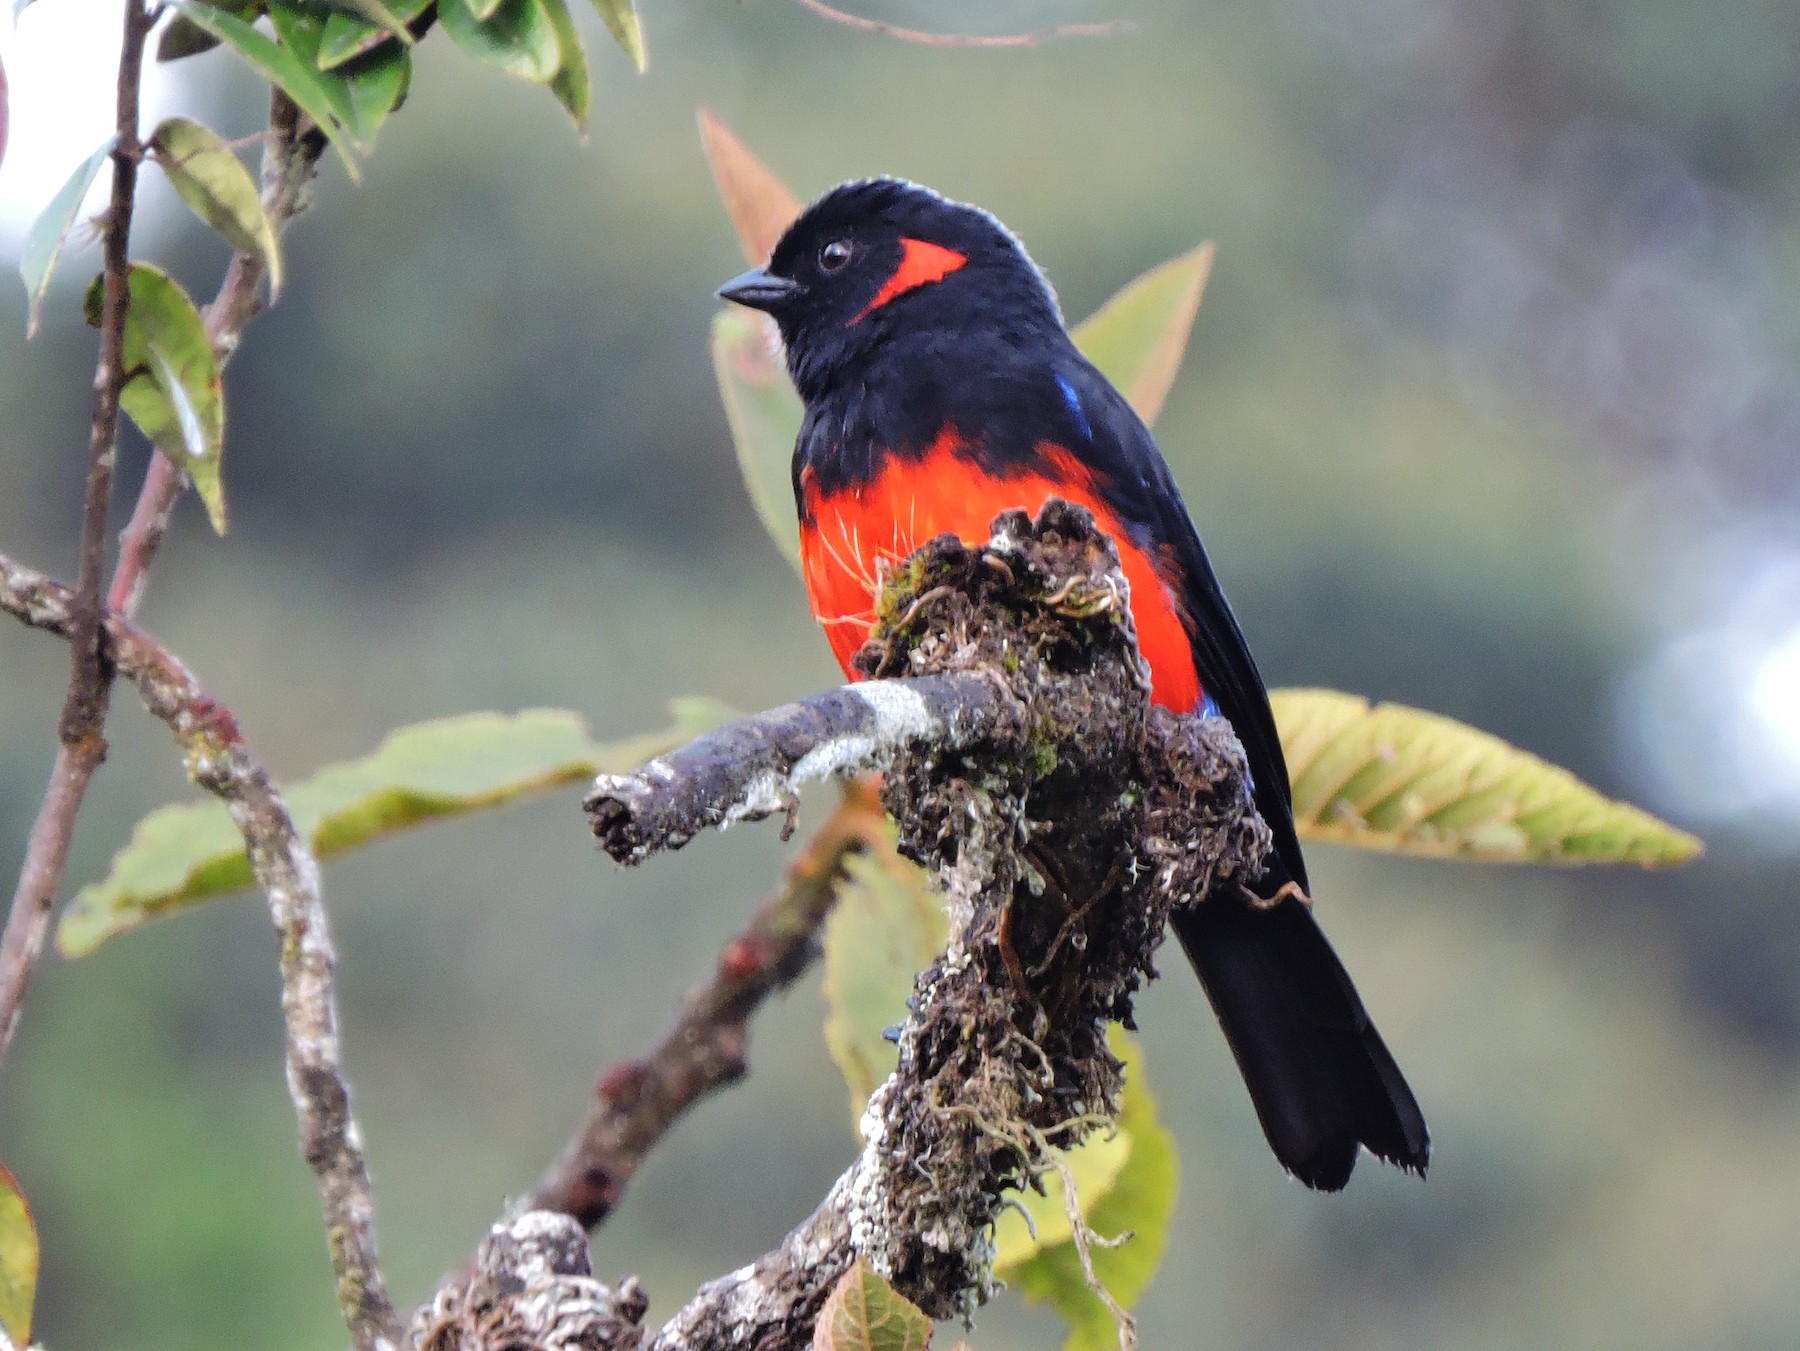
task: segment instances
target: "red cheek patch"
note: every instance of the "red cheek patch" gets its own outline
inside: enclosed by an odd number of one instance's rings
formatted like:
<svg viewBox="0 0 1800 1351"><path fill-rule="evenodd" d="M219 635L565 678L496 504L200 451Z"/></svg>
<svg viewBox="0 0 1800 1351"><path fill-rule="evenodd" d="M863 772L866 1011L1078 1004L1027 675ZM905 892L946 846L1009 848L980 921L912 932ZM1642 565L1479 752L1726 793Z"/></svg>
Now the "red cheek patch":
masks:
<svg viewBox="0 0 1800 1351"><path fill-rule="evenodd" d="M968 259L965 255L949 248L918 239L902 237L902 259L891 276L869 303L848 322L853 325L876 309L908 291L940 280L966 265Z"/></svg>

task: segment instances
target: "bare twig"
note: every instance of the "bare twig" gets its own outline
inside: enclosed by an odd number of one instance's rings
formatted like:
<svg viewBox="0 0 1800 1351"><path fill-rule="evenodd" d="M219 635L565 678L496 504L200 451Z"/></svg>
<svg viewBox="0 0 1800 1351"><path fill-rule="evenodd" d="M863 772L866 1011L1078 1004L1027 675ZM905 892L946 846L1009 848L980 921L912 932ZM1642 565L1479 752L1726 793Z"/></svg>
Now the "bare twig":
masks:
<svg viewBox="0 0 1800 1351"><path fill-rule="evenodd" d="M301 1128L301 1152L315 1175L323 1200L329 1245L341 1309L358 1351L390 1351L400 1345L401 1326L377 1265L369 1178L343 1070L336 1022L333 951L316 860L267 773L245 743L229 710L212 699L179 659L125 618L109 614L103 621L104 653L118 672L136 684L147 708L170 727L196 783L223 800L244 837L253 871L267 895L280 946L288 1083ZM77 596L61 584L0 555L0 608L32 625L71 638L77 630Z"/></svg>
<svg viewBox="0 0 1800 1351"><path fill-rule="evenodd" d="M858 780L845 783L845 800L789 867L783 887L760 906L744 930L723 949L712 978L689 997L669 1034L646 1058L620 1063L601 1077L586 1121L523 1204L523 1209L565 1212L590 1229L602 1222L615 1206L644 1157L683 1113L702 1097L741 1078L745 1072L748 1019L768 997L794 981L816 956L816 936L833 902L847 856L868 844L882 828L886 817L873 787Z"/></svg>
<svg viewBox="0 0 1800 1351"><path fill-rule="evenodd" d="M1127 21L1061 25L1028 32L996 35L944 34L914 29L851 14L835 8L821 0L796 0L802 7L827 20L854 29L927 46L1011 48L1034 46L1048 40L1079 37L1109 37L1133 31L1135 26Z"/></svg>
<svg viewBox="0 0 1800 1351"><path fill-rule="evenodd" d="M97 659L98 603L82 612L94 615L84 637L74 643L76 670L63 720L65 730L46 793L33 828L0 947L0 1057L3 1061L50 929L51 911L62 884L75 823L89 783L105 757L102 728L112 676ZM160 451L154 451L132 515L121 537L119 555L108 591L107 608L126 617L135 615L142 601L150 567L186 481L181 470ZM307 130L295 105L280 90L274 90L263 162L263 202L277 232L303 209L324 143L317 132ZM129 222L129 205L119 210L121 183L133 183L139 158L134 110L128 143L122 118L107 231L107 305L103 318L101 368L111 372L122 352L123 309L112 310L115 292L123 296L124 238L119 222ZM265 267L259 255L238 252L231 260L218 293L206 310L207 329L221 364L230 358L256 308L256 295ZM105 473L109 484L122 374L98 380L94 445L102 443L101 414L107 414ZM96 588L105 509L95 510L97 483L91 473L82 554L83 578ZM121 114L125 105L127 65L134 108L144 33L137 32L136 60L121 65ZM100 681L90 699L75 701L76 681L85 682L92 674ZM67 734L72 708L88 731L71 742ZM143 14L141 4L127 5L128 45L133 15Z"/></svg>
<svg viewBox="0 0 1800 1351"><path fill-rule="evenodd" d="M112 185L104 232L103 304L77 585L71 640L71 674L59 725L59 748L47 791L28 841L27 854L0 942L0 1060L4 1059L47 936L51 909L62 882L75 821L88 784L106 754L103 730L111 685L101 643L101 591L107 517L111 502L121 393L124 386L124 328L128 302L129 244L141 147L138 138L140 80L144 41L154 18L142 0L126 0L118 75Z"/></svg>
<svg viewBox="0 0 1800 1351"><path fill-rule="evenodd" d="M965 673L902 681L879 681L841 687L729 724L627 775L600 775L584 804L603 849L619 863L636 864L663 850L678 849L702 830L794 811L799 787L823 777L874 768L906 748L927 746L949 754L994 734L1016 709L1003 686L984 674Z"/></svg>

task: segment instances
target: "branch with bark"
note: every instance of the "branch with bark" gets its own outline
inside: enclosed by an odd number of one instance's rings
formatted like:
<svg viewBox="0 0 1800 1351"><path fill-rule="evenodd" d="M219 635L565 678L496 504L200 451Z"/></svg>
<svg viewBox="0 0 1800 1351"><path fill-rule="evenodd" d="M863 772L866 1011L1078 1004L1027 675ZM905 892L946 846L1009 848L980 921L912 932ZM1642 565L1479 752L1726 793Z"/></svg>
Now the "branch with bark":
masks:
<svg viewBox="0 0 1800 1351"><path fill-rule="evenodd" d="M927 867L950 909L951 941L917 980L894 1074L872 1094L861 1122L864 1148L813 1213L762 1258L707 1285L660 1330L616 1317L582 1346L680 1351L803 1348L830 1288L859 1255L933 1317L967 1316L994 1291L992 1225L1009 1193L1058 1166L1053 1153L1117 1122L1122 1069L1106 1043L1106 1025L1132 1022L1132 997L1148 974L1171 906L1202 903L1213 889L1254 870L1269 841L1251 803L1240 747L1223 721L1177 717L1151 705L1114 550L1083 510L1053 501L1035 521L1015 512L999 518L989 545L973 549L945 536L908 560L880 608L885 622L857 659L869 682L738 721L628 775L602 777L586 801L594 831L613 858L632 864L688 842L700 828L792 811L798 785L822 774L881 770L882 800L899 824L901 850ZM482 1275L446 1287L413 1327L437 1351L495 1348L453 1315L480 1298Z"/></svg>
<svg viewBox="0 0 1800 1351"><path fill-rule="evenodd" d="M288 1086L300 1124L301 1152L315 1176L321 1194L339 1302L358 1351L388 1351L401 1345L401 1325L376 1261L372 1196L360 1133L352 1111L338 1034L334 982L336 960L323 901L317 861L265 769L247 746L231 712L213 699L179 659L124 617L108 613L102 624L102 651L111 667L135 684L148 710L169 726L194 781L223 802L243 835L256 880L267 895L280 949ZM75 640L79 598L68 587L0 555L0 608L33 626Z"/></svg>

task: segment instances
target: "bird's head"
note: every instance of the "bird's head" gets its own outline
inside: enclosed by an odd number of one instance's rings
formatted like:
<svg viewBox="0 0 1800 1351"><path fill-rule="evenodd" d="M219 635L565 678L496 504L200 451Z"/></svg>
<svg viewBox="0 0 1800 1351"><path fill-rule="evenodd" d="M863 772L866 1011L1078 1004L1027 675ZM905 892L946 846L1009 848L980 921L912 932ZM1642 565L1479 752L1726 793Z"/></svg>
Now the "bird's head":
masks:
<svg viewBox="0 0 1800 1351"><path fill-rule="evenodd" d="M846 375L862 369L898 337L935 334L950 338L972 330L1014 335L1021 343L1062 325L1053 292L1018 240L990 214L901 179L877 178L839 185L810 205L779 240L766 267L744 273L718 290L722 298L769 313L780 327L795 384L809 400Z"/></svg>

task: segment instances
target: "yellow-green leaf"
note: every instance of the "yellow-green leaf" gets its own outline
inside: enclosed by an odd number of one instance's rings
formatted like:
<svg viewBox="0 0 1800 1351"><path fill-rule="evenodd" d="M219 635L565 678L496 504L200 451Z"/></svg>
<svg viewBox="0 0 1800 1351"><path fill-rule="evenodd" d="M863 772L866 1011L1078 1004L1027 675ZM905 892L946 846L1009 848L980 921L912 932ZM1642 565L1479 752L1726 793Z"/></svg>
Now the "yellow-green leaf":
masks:
<svg viewBox="0 0 1800 1351"><path fill-rule="evenodd" d="M1566 771L1453 719L1396 704L1373 704L1358 696L1316 688L1274 691L1271 698L1290 771L1296 820L1302 836L1389 852L1513 862L1678 864L1696 857L1704 847L1698 839L1633 806L1608 799Z"/></svg>
<svg viewBox="0 0 1800 1351"><path fill-rule="evenodd" d="M275 232L263 206L258 186L244 165L214 131L189 119L177 117L164 120L154 130L147 144L178 194L198 216L240 251L259 257L268 269L272 300L279 292L281 280L280 258Z"/></svg>
<svg viewBox="0 0 1800 1351"><path fill-rule="evenodd" d="M932 1322L918 1307L903 1297L859 1255L833 1288L817 1318L812 1345L814 1351L927 1351L932 1331Z"/></svg>
<svg viewBox="0 0 1800 1351"><path fill-rule="evenodd" d="M1054 1170L1043 1177L1045 1192L1027 1191L1014 1195L1019 1208L1009 1206L995 1223L996 1272L1002 1275L1028 1261L1034 1254L1072 1241L1072 1228L1064 1198L1064 1185L1060 1172ZM1128 1130L1122 1128L1109 1132L1098 1130L1073 1148L1060 1152L1074 1180L1078 1207L1084 1216L1093 1217L1099 1204L1114 1190L1133 1152L1133 1140Z"/></svg>
<svg viewBox="0 0 1800 1351"><path fill-rule="evenodd" d="M550 82L550 89L572 118L578 132L584 135L591 101L591 81L586 51L565 0L542 0L559 45L559 67Z"/></svg>
<svg viewBox="0 0 1800 1351"><path fill-rule="evenodd" d="M802 204L785 184L708 108L702 106L697 115L703 148L717 189L747 261L756 266L766 262L782 234L802 211Z"/></svg>
<svg viewBox="0 0 1800 1351"><path fill-rule="evenodd" d="M90 157L77 167L34 223L28 234L21 254L20 271L28 297L27 338L34 337L41 320L43 306L56 263L88 191L112 153L116 138L109 138Z"/></svg>
<svg viewBox="0 0 1800 1351"><path fill-rule="evenodd" d="M128 278L129 301L124 327L124 366L128 377L120 396L121 406L149 440L186 471L205 505L216 532L226 533L226 513L220 476L225 416L221 376L214 352L198 310L178 282L151 264L133 263ZM102 322L103 278L95 278L86 297L87 321L97 326Z"/></svg>
<svg viewBox="0 0 1800 1351"><path fill-rule="evenodd" d="M1164 1253L1178 1185L1179 1165L1173 1137L1157 1118L1156 1105L1135 1052L1116 1038L1113 1045L1129 1059L1119 1131L1132 1139L1131 1153L1108 1193L1084 1210L1090 1228L1105 1239L1130 1232L1130 1240L1113 1246L1090 1246L1090 1255L1097 1276L1118 1303L1129 1309L1150 1285ZM1001 1273L1026 1299L1051 1304L1070 1326L1064 1351L1113 1351L1119 1345L1115 1321L1107 1308L1087 1287L1073 1239L1045 1248Z"/></svg>
<svg viewBox="0 0 1800 1351"><path fill-rule="evenodd" d="M1143 274L1107 301L1100 310L1072 331L1079 348L1126 397L1147 425L1155 421L1174 382L1199 307L1215 251L1209 242Z"/></svg>
<svg viewBox="0 0 1800 1351"><path fill-rule="evenodd" d="M561 710L533 710L511 715L483 712L416 724L391 733L372 755L326 768L285 793L294 821L323 858L427 821L503 804L605 772L621 772L712 727L729 713L709 700L679 700L675 704L672 728L612 744L595 742L578 714ZM85 955L106 940L152 919L251 884L253 880L241 838L221 804L207 801L165 806L142 819L103 880L84 888L67 907L57 933L58 952L70 957Z"/></svg>
<svg viewBox="0 0 1800 1351"><path fill-rule="evenodd" d="M633 0L593 0L594 6L618 44L630 58L641 75L647 68L647 54L640 20Z"/></svg>
<svg viewBox="0 0 1800 1351"><path fill-rule="evenodd" d="M439 21L454 43L473 59L534 83L549 84L561 66L562 52L554 26L541 0L501 0L486 20L477 17L472 0L439 0Z"/></svg>
<svg viewBox="0 0 1800 1351"><path fill-rule="evenodd" d="M735 307L720 312L714 320L711 341L713 364L741 472L752 501L768 533L791 564L799 570L799 534L790 473L793 450L804 411L780 357L772 327L765 317Z"/></svg>
<svg viewBox="0 0 1800 1351"><path fill-rule="evenodd" d="M891 822L881 843L845 860L846 881L826 922L823 941L824 973L823 993L828 1009L824 1028L827 1045L847 1084L852 1124L861 1114L871 1093L894 1069L898 1051L883 1032L904 1019L916 976L944 946L949 933L942 900L932 892L921 868L897 853Z"/></svg>
<svg viewBox="0 0 1800 1351"><path fill-rule="evenodd" d="M179 0L180 11L193 23L234 48L258 73L285 92L316 124L338 150L352 179L360 178L354 155L355 113L342 83L316 69L321 23L282 6L269 13L283 41L277 43L239 17L196 0Z"/></svg>
<svg viewBox="0 0 1800 1351"><path fill-rule="evenodd" d="M4 1165L0 1165L0 1328L17 1348L25 1348L30 1344L31 1322L40 1258L38 1237L32 1213L14 1176Z"/></svg>
<svg viewBox="0 0 1800 1351"><path fill-rule="evenodd" d="M397 3L391 4L384 0L325 0L327 7L335 12L351 14L391 35L407 45L412 45L414 40L407 26L408 19L416 17L417 10L410 14L403 12L410 6Z"/></svg>

